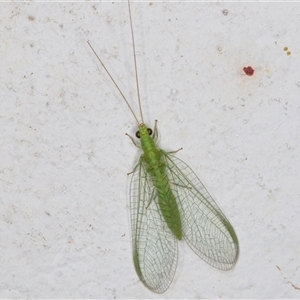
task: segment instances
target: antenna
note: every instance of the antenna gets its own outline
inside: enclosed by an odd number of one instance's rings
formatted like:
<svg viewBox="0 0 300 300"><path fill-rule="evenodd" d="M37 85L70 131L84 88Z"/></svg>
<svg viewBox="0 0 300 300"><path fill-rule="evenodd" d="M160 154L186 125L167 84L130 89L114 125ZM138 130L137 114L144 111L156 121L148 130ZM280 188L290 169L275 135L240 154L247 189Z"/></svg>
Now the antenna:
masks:
<svg viewBox="0 0 300 300"><path fill-rule="evenodd" d="M88 40L87 42L93 52L97 58L108 75L118 90L124 100L129 108L137 123L138 124L140 123L137 118L127 99L126 98L118 85L108 70L105 65L102 61L101 59L92 46Z"/></svg>
<svg viewBox="0 0 300 300"><path fill-rule="evenodd" d="M133 25L131 11L130 0L128 0L128 6L130 22L131 32L132 42L133 48L134 66L135 72L136 84L137 90L138 102L140 113L142 123L144 123L142 110L141 105L140 91L138 77L137 63L136 56L135 42L133 30Z"/></svg>
<svg viewBox="0 0 300 300"><path fill-rule="evenodd" d="M142 123L144 123L143 115L142 110L141 104L140 91L138 77L138 73L136 56L135 43L134 35L133 30L133 26L131 12L130 0L128 0L128 5L130 24L131 32L131 36L133 49L134 67L135 73L135 77L137 92L138 103L141 120ZM114 84L124 100L131 112L138 125L140 124L137 117L129 103L119 86L108 70L98 54L96 52L89 41L87 41L87 42L89 46L104 69Z"/></svg>

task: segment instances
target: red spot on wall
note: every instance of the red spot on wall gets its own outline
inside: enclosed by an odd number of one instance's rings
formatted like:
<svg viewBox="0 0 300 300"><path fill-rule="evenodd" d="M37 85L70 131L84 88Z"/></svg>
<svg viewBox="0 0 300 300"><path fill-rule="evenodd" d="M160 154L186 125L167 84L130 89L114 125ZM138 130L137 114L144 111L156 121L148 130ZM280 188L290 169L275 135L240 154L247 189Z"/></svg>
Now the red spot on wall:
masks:
<svg viewBox="0 0 300 300"><path fill-rule="evenodd" d="M246 67L244 67L243 70L244 71L246 75L251 76L254 74L254 69L250 66Z"/></svg>

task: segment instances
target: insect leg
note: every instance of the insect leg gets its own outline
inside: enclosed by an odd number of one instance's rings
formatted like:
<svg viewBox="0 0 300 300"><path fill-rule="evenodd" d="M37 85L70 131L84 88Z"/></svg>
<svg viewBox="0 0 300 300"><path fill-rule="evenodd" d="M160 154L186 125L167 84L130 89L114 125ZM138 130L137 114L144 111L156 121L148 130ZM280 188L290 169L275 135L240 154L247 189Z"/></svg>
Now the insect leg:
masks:
<svg viewBox="0 0 300 300"><path fill-rule="evenodd" d="M133 143L137 148L142 149L141 145L137 144L136 142L130 135L126 133L125 135L126 135L130 138Z"/></svg>
<svg viewBox="0 0 300 300"><path fill-rule="evenodd" d="M169 154L174 154L184 149L182 147L174 151L166 152Z"/></svg>
<svg viewBox="0 0 300 300"><path fill-rule="evenodd" d="M158 135L157 122L159 121L155 120L155 123L153 131L153 136L152 137L155 143L156 143L158 139Z"/></svg>

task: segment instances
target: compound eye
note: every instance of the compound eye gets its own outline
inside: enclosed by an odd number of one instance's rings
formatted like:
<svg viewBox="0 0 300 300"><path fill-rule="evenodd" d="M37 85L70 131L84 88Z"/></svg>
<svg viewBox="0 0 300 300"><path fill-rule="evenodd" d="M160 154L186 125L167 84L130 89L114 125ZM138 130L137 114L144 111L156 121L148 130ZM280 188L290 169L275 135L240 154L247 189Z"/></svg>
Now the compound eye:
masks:
<svg viewBox="0 0 300 300"><path fill-rule="evenodd" d="M136 133L136 137L140 139L140 132L138 130Z"/></svg>
<svg viewBox="0 0 300 300"><path fill-rule="evenodd" d="M148 131L149 136L151 136L153 132L151 128L147 128L147 133Z"/></svg>

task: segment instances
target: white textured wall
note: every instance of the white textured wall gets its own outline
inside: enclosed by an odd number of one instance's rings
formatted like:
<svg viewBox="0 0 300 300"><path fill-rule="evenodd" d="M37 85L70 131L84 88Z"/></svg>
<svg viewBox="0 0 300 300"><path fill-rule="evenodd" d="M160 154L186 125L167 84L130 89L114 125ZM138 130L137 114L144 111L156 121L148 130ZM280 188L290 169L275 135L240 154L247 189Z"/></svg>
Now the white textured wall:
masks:
<svg viewBox="0 0 300 300"><path fill-rule="evenodd" d="M300 174L300 121L299 30L300 26L299 3L185 3L152 1L132 4L145 121L152 127L154 119L159 119L160 146L167 150L185 148L177 155L191 166L200 177L233 224L240 241L241 254L235 269L229 272L217 271L199 259L184 243L180 243L179 263L174 282L164 295L154 295L139 282L132 263L128 200L129 177L125 174L132 170L139 153L124 133L134 134L136 125L126 106L86 43L89 39L136 110L131 43L126 3L2 3L0 13L1 38L0 85L0 298L263 298L300 298ZM256 70L252 77L246 76L242 69L250 65ZM291 55L286 54L283 47L289 47Z"/></svg>

